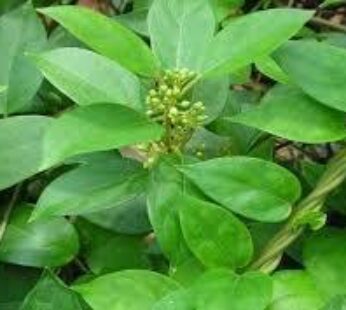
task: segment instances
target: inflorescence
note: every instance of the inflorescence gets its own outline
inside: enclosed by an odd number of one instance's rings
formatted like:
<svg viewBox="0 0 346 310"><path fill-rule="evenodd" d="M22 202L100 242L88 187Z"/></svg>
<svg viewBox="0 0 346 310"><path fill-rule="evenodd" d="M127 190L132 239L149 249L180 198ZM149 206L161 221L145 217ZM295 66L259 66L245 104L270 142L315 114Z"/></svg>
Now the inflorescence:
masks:
<svg viewBox="0 0 346 310"><path fill-rule="evenodd" d="M201 101L194 102L185 99L187 91L190 85L196 78L196 74L186 69L167 70L164 75L157 83L154 89L151 89L146 99L147 111L147 115L155 121L163 125L166 131L165 136L162 140L151 145L151 153L165 153L174 152L180 149L188 140L195 129L203 124L206 118L204 105Z"/></svg>

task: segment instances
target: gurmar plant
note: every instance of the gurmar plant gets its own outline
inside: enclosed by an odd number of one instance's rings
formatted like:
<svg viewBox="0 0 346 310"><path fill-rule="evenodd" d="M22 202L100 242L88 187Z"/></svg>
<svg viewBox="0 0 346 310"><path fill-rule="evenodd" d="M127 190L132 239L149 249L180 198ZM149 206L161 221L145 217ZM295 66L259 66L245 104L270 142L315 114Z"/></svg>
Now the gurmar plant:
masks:
<svg viewBox="0 0 346 310"><path fill-rule="evenodd" d="M202 101L193 102L186 99L188 91L195 81L197 77L196 73L185 68L184 69L166 70L156 83L155 87L149 91L146 101L147 110L146 113L151 119L163 125L165 129L165 133L162 140L150 143L148 149L148 157L146 165L150 165L162 154L179 152L191 137L193 133L198 127L203 125L203 123L207 117L205 112L206 110Z"/></svg>

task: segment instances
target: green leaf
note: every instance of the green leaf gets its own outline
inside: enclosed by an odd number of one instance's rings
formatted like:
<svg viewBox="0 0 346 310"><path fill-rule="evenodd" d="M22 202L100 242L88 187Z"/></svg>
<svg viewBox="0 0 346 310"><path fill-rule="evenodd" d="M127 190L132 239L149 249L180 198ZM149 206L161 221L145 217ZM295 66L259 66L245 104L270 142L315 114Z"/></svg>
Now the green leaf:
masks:
<svg viewBox="0 0 346 310"><path fill-rule="evenodd" d="M134 10L145 9L149 9L152 4L153 0L134 0L133 3L133 8Z"/></svg>
<svg viewBox="0 0 346 310"><path fill-rule="evenodd" d="M192 156L196 156L199 158L204 160L213 158L220 157L229 153L231 147L233 146L229 138L220 136L213 133L213 132L209 131L203 127L196 130L189 141L185 146L185 153Z"/></svg>
<svg viewBox="0 0 346 310"><path fill-rule="evenodd" d="M213 270L206 273L200 277L193 289L193 295L196 305L196 309L211 310L251 310L264 310L270 302L272 297L272 282L269 276L259 272L250 272L239 276L231 271L225 270Z"/></svg>
<svg viewBox="0 0 346 310"><path fill-rule="evenodd" d="M291 37L312 17L313 12L294 9L271 9L250 14L235 20L218 33L210 43L205 53L204 60L204 64L202 70L205 75L225 75L249 64L264 56L269 54Z"/></svg>
<svg viewBox="0 0 346 310"><path fill-rule="evenodd" d="M259 129L286 139L308 143L318 143L335 141L343 139L346 135L346 128L344 122L345 114L327 107L321 104L305 94L296 87L280 85L271 89L262 100L261 104L258 107L237 115L229 119L229 120Z"/></svg>
<svg viewBox="0 0 346 310"><path fill-rule="evenodd" d="M16 116L6 119L0 120L0 162L4 164L0 164L0 189L7 188L39 172L42 159L42 152L43 136L46 129L51 123L51 118L40 116Z"/></svg>
<svg viewBox="0 0 346 310"><path fill-rule="evenodd" d="M160 60L164 68L187 68L195 70L201 67L201 57L203 52L212 38L215 30L215 22L213 12L207 0L156 0L151 7L148 16L148 23L153 51Z"/></svg>
<svg viewBox="0 0 346 310"><path fill-rule="evenodd" d="M149 47L138 37L132 32L121 24L94 11L78 6L58 6L39 9L39 12L48 16L58 22L80 40L97 52L117 62L124 67L138 74L146 76L152 76L156 74L158 70L158 66L157 61L151 52Z"/></svg>
<svg viewBox="0 0 346 310"><path fill-rule="evenodd" d="M145 242L145 238L143 235L135 236L122 235L103 229L84 220L78 220L76 224L77 228L80 233L81 244L83 245L83 257L90 269L95 275L130 269L149 269L150 265L147 253L147 245Z"/></svg>
<svg viewBox="0 0 346 310"><path fill-rule="evenodd" d="M346 49L346 35L345 33L337 32L329 32L321 34L321 36L323 40L323 42L327 43L333 46Z"/></svg>
<svg viewBox="0 0 346 310"><path fill-rule="evenodd" d="M152 169L149 183L147 199L149 218L155 232L156 237L162 250L170 260L171 264L177 265L190 257L190 252L183 237L180 225L178 210L179 203L176 198L182 194L184 183L183 175L174 167L178 161L174 158L168 157L160 158L160 162Z"/></svg>
<svg viewBox="0 0 346 310"><path fill-rule="evenodd" d="M191 255L190 257L179 264L174 266L175 267L170 270L170 277L180 283L185 287L189 287L190 286L197 281L199 277L204 273L206 269L198 259Z"/></svg>
<svg viewBox="0 0 346 310"><path fill-rule="evenodd" d="M39 279L40 278L41 270L37 269L24 267L16 265L8 264L4 264L0 263L0 309L5 310L19 310L22 303L25 297L34 286Z"/></svg>
<svg viewBox="0 0 346 310"><path fill-rule="evenodd" d="M124 106L113 104L98 104L80 107L65 113L61 117L54 121L50 127L46 130L44 149L44 162L42 165L43 169L59 163L65 159L80 154L117 148L124 146L159 139L162 133L162 128L158 124L150 122L147 118L139 113Z"/></svg>
<svg viewBox="0 0 346 310"><path fill-rule="evenodd" d="M341 295L346 293L346 280L345 276L346 272L346 267L345 263L346 259L346 249L344 245L346 244L346 234L345 230L331 229L325 229L315 234L306 241L304 249L304 264L319 289L326 298L331 298L337 295Z"/></svg>
<svg viewBox="0 0 346 310"><path fill-rule="evenodd" d="M274 53L273 57L294 82L304 90L308 94L326 105L339 110L346 111L346 88L343 86L346 79L346 50L323 43L311 41L293 41L287 43Z"/></svg>
<svg viewBox="0 0 346 310"><path fill-rule="evenodd" d="M340 295L330 300L322 310L345 310L346 308L346 295Z"/></svg>
<svg viewBox="0 0 346 310"><path fill-rule="evenodd" d="M135 9L131 12L128 13L115 16L116 21L131 29L141 35L147 37L149 36L149 32L147 23L148 9L148 8L143 8L138 9Z"/></svg>
<svg viewBox="0 0 346 310"><path fill-rule="evenodd" d="M239 156L240 157L223 158L215 159L195 164L182 167L181 170L208 196L232 211L249 218L265 222L276 222L281 221L288 217L291 211L292 204L300 197L300 185L297 179L289 172L276 164L259 159Z"/></svg>
<svg viewBox="0 0 346 310"><path fill-rule="evenodd" d="M37 267L54 267L63 265L71 261L78 252L78 238L73 226L68 221L63 218L59 218L48 220L40 220L30 223L28 222L32 209L29 205L19 205L12 214L0 245L0 261L12 263L21 265Z"/></svg>
<svg viewBox="0 0 346 310"><path fill-rule="evenodd" d="M273 301L267 310L290 310L294 309L305 310L319 310L323 305L323 300L313 281L307 272L295 270L297 271L280 271L274 274L273 278L274 282Z"/></svg>
<svg viewBox="0 0 346 310"><path fill-rule="evenodd" d="M243 5L245 1L243 0L209 0L210 3L214 11L217 21L223 22L221 21L226 18L233 13Z"/></svg>
<svg viewBox="0 0 346 310"><path fill-rule="evenodd" d="M172 291L179 289L179 285L171 279L160 274L148 271L129 270L120 272L108 274L97 278L87 283L75 286L73 289L80 293L82 296L94 310L140 310L151 310L154 304Z"/></svg>
<svg viewBox="0 0 346 310"><path fill-rule="evenodd" d="M228 97L229 91L229 86L230 82L228 77L224 77L220 78L208 79L203 80L196 84L194 88L193 87L192 100L195 102L199 101L203 102L206 108L206 114L207 118L206 123L209 123L219 116L224 108Z"/></svg>
<svg viewBox="0 0 346 310"><path fill-rule="evenodd" d="M263 74L269 77L274 80L283 84L290 84L290 80L286 73L282 71L282 70L274 60L272 57L268 56L264 56L259 59L257 59L255 63L258 70Z"/></svg>
<svg viewBox="0 0 346 310"><path fill-rule="evenodd" d="M183 289L181 290L175 291L172 293L166 296L155 304L152 310L195 310L194 306L193 308L193 303L190 297L189 292L189 291Z"/></svg>
<svg viewBox="0 0 346 310"><path fill-rule="evenodd" d="M39 71L35 67L24 55L25 52L38 52L43 50L46 44L46 36L44 28L36 14L30 1L19 8L5 15L0 18L0 44L1 48L0 63L0 85L7 87L7 91L0 96L0 113L6 114L16 112L25 106L32 99L39 87L42 81L42 77Z"/></svg>
<svg viewBox="0 0 346 310"><path fill-rule="evenodd" d="M201 262L208 267L226 267L234 269L246 266L249 262L253 253L253 247L250 233L244 224L228 211L218 206L202 200L197 199L191 196L183 195L179 200L179 211L182 230L186 241L190 249Z"/></svg>
<svg viewBox="0 0 346 310"><path fill-rule="evenodd" d="M147 210L146 199L145 195L140 195L133 199L119 204L112 208L90 213L86 214L83 214L83 218L99 226L104 228L118 233L134 235L138 234L149 233L152 229L148 217Z"/></svg>
<svg viewBox="0 0 346 310"><path fill-rule="evenodd" d="M87 50L76 48L60 48L40 54L34 54L30 56L48 80L63 93L80 105L88 105L94 103L115 103L127 105L136 109L141 109L140 94L140 87L138 78L134 75L114 62L104 57Z"/></svg>
<svg viewBox="0 0 346 310"><path fill-rule="evenodd" d="M28 295L25 299L22 306L21 306L20 310L53 310L57 309L72 310L86 310L90 309L84 301L73 291L66 287L62 281L56 277L52 272L46 271L42 278Z"/></svg>
<svg viewBox="0 0 346 310"><path fill-rule="evenodd" d="M40 197L36 207L31 218L32 220L46 217L68 215L76 215L88 213L119 206L124 203L133 199L143 193L145 189L146 179L146 172L135 161L123 159L118 154L100 154L99 158L89 163L83 164L77 168L60 176L47 186Z"/></svg>
<svg viewBox="0 0 346 310"><path fill-rule="evenodd" d="M16 7L26 1L24 0L4 0L0 2L0 15L1 15L9 11L14 9Z"/></svg>

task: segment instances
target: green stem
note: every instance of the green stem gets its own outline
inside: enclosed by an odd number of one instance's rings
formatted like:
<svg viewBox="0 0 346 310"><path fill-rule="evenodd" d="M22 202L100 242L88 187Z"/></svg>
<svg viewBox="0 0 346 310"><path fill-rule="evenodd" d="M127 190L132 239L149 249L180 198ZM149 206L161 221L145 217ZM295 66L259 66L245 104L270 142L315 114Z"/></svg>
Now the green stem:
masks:
<svg viewBox="0 0 346 310"><path fill-rule="evenodd" d="M321 210L328 195L342 183L346 177L346 149L335 156L329 164L325 172L322 176L315 188L309 195L298 204L288 221L283 227L268 243L259 256L248 268L251 270L259 270L270 273L277 267L272 263L280 258L284 251L288 247L304 232L306 225L297 226L297 221L310 212L317 212Z"/></svg>

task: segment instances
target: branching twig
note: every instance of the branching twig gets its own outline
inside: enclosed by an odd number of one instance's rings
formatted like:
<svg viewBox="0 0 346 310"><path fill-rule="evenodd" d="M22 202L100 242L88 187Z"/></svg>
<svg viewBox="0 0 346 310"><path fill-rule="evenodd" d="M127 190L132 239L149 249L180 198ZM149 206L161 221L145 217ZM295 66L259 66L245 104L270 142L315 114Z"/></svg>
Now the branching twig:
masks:
<svg viewBox="0 0 346 310"><path fill-rule="evenodd" d="M346 177L346 149L340 152L329 164L324 174L311 194L299 203L284 227L272 238L259 256L248 268L252 270L261 270L269 273L275 269L275 263L285 250L289 246L302 234L308 224L303 221L303 225L296 226L301 220L313 213L320 212L328 195L344 181Z"/></svg>

